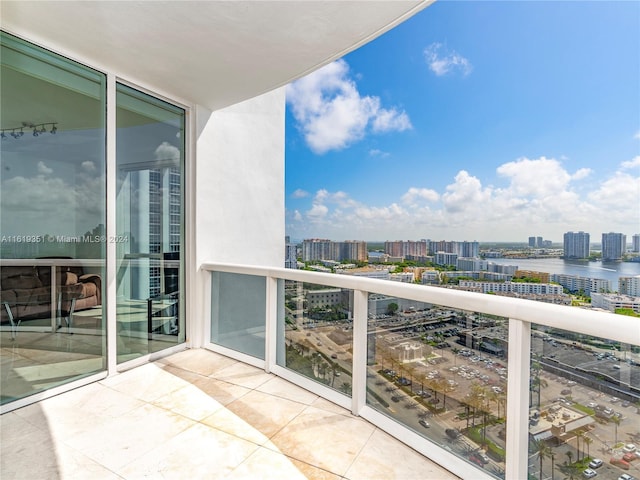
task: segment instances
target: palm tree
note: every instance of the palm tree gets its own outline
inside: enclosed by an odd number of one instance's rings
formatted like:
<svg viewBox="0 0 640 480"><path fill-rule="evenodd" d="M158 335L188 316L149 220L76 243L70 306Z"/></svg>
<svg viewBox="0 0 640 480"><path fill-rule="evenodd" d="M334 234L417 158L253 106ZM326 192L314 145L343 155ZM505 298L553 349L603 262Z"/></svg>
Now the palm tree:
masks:
<svg viewBox="0 0 640 480"><path fill-rule="evenodd" d="M587 458L590 458L590 451L589 447L593 440L592 438L586 435L584 435L583 440L583 444L586 444L587 446Z"/></svg>
<svg viewBox="0 0 640 480"><path fill-rule="evenodd" d="M551 455L552 450L547 444L544 440L534 440L533 444L534 446L534 450L538 455L540 465L539 480L542 480L543 460Z"/></svg>
<svg viewBox="0 0 640 480"><path fill-rule="evenodd" d="M619 443L618 442L618 427L620 424L620 417L613 415L610 420L614 422L615 428L615 444Z"/></svg>
<svg viewBox="0 0 640 480"><path fill-rule="evenodd" d="M565 453L568 458L568 464L570 465L572 464L572 460L573 454L570 450Z"/></svg>
<svg viewBox="0 0 640 480"><path fill-rule="evenodd" d="M584 434L584 431L581 430L577 432L576 437L577 460L578 461L580 461L580 439L583 438ZM584 459L584 454L583 457Z"/></svg>

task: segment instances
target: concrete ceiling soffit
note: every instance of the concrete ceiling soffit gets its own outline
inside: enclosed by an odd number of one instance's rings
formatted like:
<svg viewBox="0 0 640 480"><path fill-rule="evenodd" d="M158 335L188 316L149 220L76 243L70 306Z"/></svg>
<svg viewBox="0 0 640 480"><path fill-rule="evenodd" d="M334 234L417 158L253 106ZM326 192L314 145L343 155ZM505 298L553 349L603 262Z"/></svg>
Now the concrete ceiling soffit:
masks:
<svg viewBox="0 0 640 480"><path fill-rule="evenodd" d="M2 28L94 66L116 73L125 79L164 94L202 105L213 110L247 99L286 84L340 57L379 35L429 5L431 1L401 0L363 1L129 1L125 2L99 1L3 1L0 5Z"/></svg>

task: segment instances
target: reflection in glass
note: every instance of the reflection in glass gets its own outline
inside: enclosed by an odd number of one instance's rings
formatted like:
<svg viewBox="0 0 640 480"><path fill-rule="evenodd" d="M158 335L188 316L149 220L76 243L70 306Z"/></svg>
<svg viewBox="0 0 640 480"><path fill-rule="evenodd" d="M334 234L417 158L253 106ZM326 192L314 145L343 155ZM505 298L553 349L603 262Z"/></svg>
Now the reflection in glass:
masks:
<svg viewBox="0 0 640 480"><path fill-rule="evenodd" d="M374 294L369 294L367 401L368 405L456 454L465 460L499 478L503 478L506 456L505 429L507 378L507 322L502 318L451 309L409 300Z"/></svg>
<svg viewBox="0 0 640 480"><path fill-rule="evenodd" d="M117 84L117 136L117 193L116 236L111 240L116 243L117 269L117 294L118 362L122 362L184 342L185 332L182 297L184 291L182 260L180 256L183 234L184 110L123 85Z"/></svg>
<svg viewBox="0 0 640 480"><path fill-rule="evenodd" d="M532 329L531 385L529 426L530 436L530 452L529 473L536 477L553 478L580 477L588 467L597 472L599 478L616 478L634 465L637 455L627 455L626 444L639 444L638 432L639 418L637 407L640 378L640 352L638 348L618 342L533 324Z"/></svg>
<svg viewBox="0 0 640 480"><path fill-rule="evenodd" d="M105 248L105 76L97 72L2 32L0 126L3 134L0 146L0 227L2 265L0 269L0 333L2 376L0 388L3 404L105 369L105 334L102 309Z"/></svg>
<svg viewBox="0 0 640 480"><path fill-rule="evenodd" d="M213 272L212 276L211 323L211 342L246 354L264 360L265 356L266 297L266 281L264 277L220 272Z"/></svg>
<svg viewBox="0 0 640 480"><path fill-rule="evenodd" d="M284 336L284 342L279 344L284 350L284 356L279 352L278 363L313 380L328 386L347 395L352 394L353 311L353 294L352 290L294 281L285 281L284 314L280 320L281 324L279 330Z"/></svg>

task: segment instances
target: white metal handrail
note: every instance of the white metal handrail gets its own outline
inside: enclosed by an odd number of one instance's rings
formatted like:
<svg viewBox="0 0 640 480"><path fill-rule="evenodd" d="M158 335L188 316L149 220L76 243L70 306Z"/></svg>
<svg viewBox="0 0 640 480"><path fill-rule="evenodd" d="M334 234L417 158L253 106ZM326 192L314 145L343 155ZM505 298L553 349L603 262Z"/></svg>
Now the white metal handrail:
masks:
<svg viewBox="0 0 640 480"><path fill-rule="evenodd" d="M367 310L366 294L372 293L407 299L462 310L509 318L506 443L508 447L505 472L505 479L528 478L528 398L530 369L531 325L537 324L634 345L640 345L640 322L635 318L611 313L521 299L442 288L344 275L262 266L215 263L204 263L199 267L206 272L222 272L265 277L271 283L279 279L305 282L354 290L354 302L352 411L372 422L463 478L490 478L486 473L460 460L444 450L425 447L416 434L395 421L388 419L366 405L366 361ZM276 321L270 318L276 301L274 288L270 288L274 298L266 298L272 309L267 315L267 342L273 346L268 326ZM278 367L273 364L274 353L267 347L266 370L278 373ZM301 375L300 385L309 384ZM287 378L296 378L290 372L286 372Z"/></svg>

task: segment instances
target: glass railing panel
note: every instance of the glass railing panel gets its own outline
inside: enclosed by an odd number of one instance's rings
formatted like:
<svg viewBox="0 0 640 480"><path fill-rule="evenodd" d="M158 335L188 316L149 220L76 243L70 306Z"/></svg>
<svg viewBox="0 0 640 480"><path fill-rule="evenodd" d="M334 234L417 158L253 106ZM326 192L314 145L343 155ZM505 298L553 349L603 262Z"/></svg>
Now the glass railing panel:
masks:
<svg viewBox="0 0 640 480"><path fill-rule="evenodd" d="M640 348L615 341L533 324L531 368L529 472L531 478L579 478L618 479L624 473L637 477L640 472L640 429Z"/></svg>
<svg viewBox="0 0 640 480"><path fill-rule="evenodd" d="M508 331L506 319L398 298L369 294L368 317L367 404L497 478L504 478L505 459L507 370Z"/></svg>
<svg viewBox="0 0 640 480"><path fill-rule="evenodd" d="M211 330L211 342L255 357L264 360L265 356L266 295L266 277L220 272L212 272Z"/></svg>
<svg viewBox="0 0 640 480"><path fill-rule="evenodd" d="M284 338L284 342L279 342L278 364L347 395L351 395L352 385L353 319L353 290L295 281L286 281L284 289L284 307L279 330Z"/></svg>

